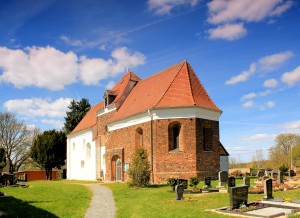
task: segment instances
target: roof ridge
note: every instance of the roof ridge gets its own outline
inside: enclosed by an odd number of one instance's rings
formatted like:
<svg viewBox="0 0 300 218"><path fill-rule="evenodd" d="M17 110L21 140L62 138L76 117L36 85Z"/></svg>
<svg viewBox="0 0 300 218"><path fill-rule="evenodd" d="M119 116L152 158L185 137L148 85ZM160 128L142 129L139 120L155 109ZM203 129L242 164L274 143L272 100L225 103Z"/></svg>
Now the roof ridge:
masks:
<svg viewBox="0 0 300 218"><path fill-rule="evenodd" d="M189 82L190 90L189 88L192 98L193 104L196 105L193 93L191 81L190 72L190 64L185 60L186 65L187 69L188 76L189 80Z"/></svg>
<svg viewBox="0 0 300 218"><path fill-rule="evenodd" d="M182 65L174 77L166 90L159 100L153 107L154 107L159 104L159 103L168 91L173 83L175 79L178 75L182 68L183 68L185 61L179 63L175 65L172 66L176 66L180 64ZM164 70L166 70L170 68L170 67L166 69Z"/></svg>

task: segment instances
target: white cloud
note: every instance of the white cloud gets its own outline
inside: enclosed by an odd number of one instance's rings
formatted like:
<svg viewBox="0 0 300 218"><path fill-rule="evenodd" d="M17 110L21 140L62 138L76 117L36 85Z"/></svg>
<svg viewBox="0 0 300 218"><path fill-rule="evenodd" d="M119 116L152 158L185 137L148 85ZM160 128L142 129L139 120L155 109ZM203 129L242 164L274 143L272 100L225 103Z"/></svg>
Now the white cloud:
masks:
<svg viewBox="0 0 300 218"><path fill-rule="evenodd" d="M247 34L247 31L242 23L238 23L236 24L226 24L219 26L216 28L208 30L210 40L211 39L222 39L231 41L242 37Z"/></svg>
<svg viewBox="0 0 300 218"><path fill-rule="evenodd" d="M248 94L247 94L241 97L241 101L247 100L250 99L257 97L257 94L253 92Z"/></svg>
<svg viewBox="0 0 300 218"><path fill-rule="evenodd" d="M286 72L282 75L281 80L283 82L289 85L290 86L292 86L299 82L300 82L300 66L297 67L297 68L290 72Z"/></svg>
<svg viewBox="0 0 300 218"><path fill-rule="evenodd" d="M260 95L258 96L266 96L272 93L272 91L271 90L267 90L265 91L257 93Z"/></svg>
<svg viewBox="0 0 300 218"><path fill-rule="evenodd" d="M84 56L80 57L81 63L79 67L80 75L81 80L87 85L97 85L99 81L108 77L114 76L125 71L126 67L135 67L141 65L145 63L145 56L141 53L135 52L131 55L126 47L122 47L116 49L111 53L112 59L105 60L100 58L88 59Z"/></svg>
<svg viewBox="0 0 300 218"><path fill-rule="evenodd" d="M52 47L48 46L46 47L28 47L25 51L21 50L12 50L4 47L0 47L0 68L3 68L3 73L0 77L0 81L12 84L19 89L27 86L35 86L52 90L59 90L64 88L64 86L76 82L78 75L77 56L72 52L64 53Z"/></svg>
<svg viewBox="0 0 300 218"><path fill-rule="evenodd" d="M264 87L269 88L274 88L278 85L278 81L275 79L267 79L269 80L265 80L263 84Z"/></svg>
<svg viewBox="0 0 300 218"><path fill-rule="evenodd" d="M216 0L208 3L209 13L210 14L208 20L211 23L216 24L232 22L238 20L249 22L255 22L260 21L268 17L277 16L281 14L287 10L292 6L292 1L276 0L220 0Z"/></svg>
<svg viewBox="0 0 300 218"><path fill-rule="evenodd" d="M56 120L42 119L41 122L48 125L53 126L55 129L60 130L63 128L64 124L64 122L60 120Z"/></svg>
<svg viewBox="0 0 300 218"><path fill-rule="evenodd" d="M286 130L294 131L299 132L300 132L300 120L296 120L298 121L294 121L282 124L280 127Z"/></svg>
<svg viewBox="0 0 300 218"><path fill-rule="evenodd" d="M63 35L59 37L61 38L60 39L66 43L67 45L76 46L81 46L83 45L83 41L76 39L71 39L71 38L64 35Z"/></svg>
<svg viewBox="0 0 300 218"><path fill-rule="evenodd" d="M111 81L108 83L107 84L105 87L107 90L111 90L115 85L115 82L113 81Z"/></svg>
<svg viewBox="0 0 300 218"><path fill-rule="evenodd" d="M268 102L260 107L261 110L264 110L269 108L273 108L275 105L276 104L272 101L268 101Z"/></svg>
<svg viewBox="0 0 300 218"><path fill-rule="evenodd" d="M4 105L7 111L11 112L28 117L64 117L66 114L67 109L69 105L72 100L71 98L60 98L54 101L50 99L33 98L31 99L20 99L10 100L5 102Z"/></svg>
<svg viewBox="0 0 300 218"><path fill-rule="evenodd" d="M294 56L293 52L289 51L285 51L285 52L278 53L263 57L259 61L260 70L266 72L274 70L281 64L282 64L292 57Z"/></svg>
<svg viewBox="0 0 300 218"><path fill-rule="evenodd" d="M277 136L273 134L269 135L271 134L254 134L254 135L246 137L243 137L242 139L247 141L262 142L274 142L274 140L276 137Z"/></svg>
<svg viewBox="0 0 300 218"><path fill-rule="evenodd" d="M190 6L192 7L196 5L200 1L198 0L148 0L148 7L150 11L155 11L153 12L157 15L161 15L170 14L170 13L173 9L177 7Z"/></svg>
<svg viewBox="0 0 300 218"><path fill-rule="evenodd" d="M255 102L253 101L248 101L244 103L243 106L245 108L249 108L254 106L255 104Z"/></svg>
<svg viewBox="0 0 300 218"><path fill-rule="evenodd" d="M0 68L3 72L0 76L0 82L9 83L18 88L21 88L29 86L34 86L51 90L62 90L65 86L77 82L80 78L85 85L97 84L101 80L111 76L114 76L125 71L126 67L135 67L145 63L145 57L142 53L136 52L129 52L128 48L124 47L117 48L112 51L110 59L95 58L91 59L81 56L78 62L78 56L72 52L65 53L49 46L45 47L29 47L24 50L14 50L4 47L0 47Z"/></svg>
<svg viewBox="0 0 300 218"><path fill-rule="evenodd" d="M224 83L227 85L233 85L237 83L247 81L249 77L255 73L256 69L256 64L254 63L253 62L250 66L249 70L245 71L238 75L232 77Z"/></svg>

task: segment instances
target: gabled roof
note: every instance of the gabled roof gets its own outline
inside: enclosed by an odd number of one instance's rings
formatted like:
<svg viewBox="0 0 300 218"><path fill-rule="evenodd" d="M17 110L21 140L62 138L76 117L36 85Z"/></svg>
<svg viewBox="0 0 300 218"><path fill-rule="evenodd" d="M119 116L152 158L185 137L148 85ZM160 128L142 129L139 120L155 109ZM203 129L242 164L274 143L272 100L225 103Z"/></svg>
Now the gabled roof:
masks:
<svg viewBox="0 0 300 218"><path fill-rule="evenodd" d="M139 81L130 93L115 115L111 118L110 122L122 119L146 111L150 109L159 108L180 107L197 106L217 111L221 111L214 103L209 96L201 83L187 61L183 61L168 68L143 80Z"/></svg>
<svg viewBox="0 0 300 218"><path fill-rule="evenodd" d="M103 107L104 106L104 102L100 102L92 107L87 113L84 117L75 128L71 133L71 134L82 131L86 129L91 128L97 124L97 120L96 111Z"/></svg>

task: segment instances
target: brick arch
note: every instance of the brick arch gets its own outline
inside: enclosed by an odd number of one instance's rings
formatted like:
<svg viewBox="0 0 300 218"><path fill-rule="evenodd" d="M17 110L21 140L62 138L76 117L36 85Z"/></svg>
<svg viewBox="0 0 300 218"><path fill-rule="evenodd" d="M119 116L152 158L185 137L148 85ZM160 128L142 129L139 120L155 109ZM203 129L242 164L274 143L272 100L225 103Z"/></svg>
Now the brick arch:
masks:
<svg viewBox="0 0 300 218"><path fill-rule="evenodd" d="M144 141L143 129L140 127L138 127L135 132L135 146L138 147L143 147Z"/></svg>
<svg viewBox="0 0 300 218"><path fill-rule="evenodd" d="M169 123L168 130L168 137L169 147L169 151L176 150L180 150L181 146L180 145L181 130L182 126L180 122L176 121Z"/></svg>

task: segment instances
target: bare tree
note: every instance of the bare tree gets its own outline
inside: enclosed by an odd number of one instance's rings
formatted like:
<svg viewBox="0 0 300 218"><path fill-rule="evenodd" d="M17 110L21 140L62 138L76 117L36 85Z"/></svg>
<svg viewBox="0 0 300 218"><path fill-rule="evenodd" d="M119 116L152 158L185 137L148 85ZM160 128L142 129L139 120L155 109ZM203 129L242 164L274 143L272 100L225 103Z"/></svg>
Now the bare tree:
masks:
<svg viewBox="0 0 300 218"><path fill-rule="evenodd" d="M8 165L8 169L10 173L12 173L20 168L25 161L29 158L30 154L30 148L33 142L34 137L38 131L36 128L32 129L27 126L22 122L18 121L14 114L7 112L0 112L0 144L5 150L6 160Z"/></svg>
<svg viewBox="0 0 300 218"><path fill-rule="evenodd" d="M258 169L260 168L264 168L264 162L263 151L262 149L258 149L252 157L252 162L254 167Z"/></svg>

